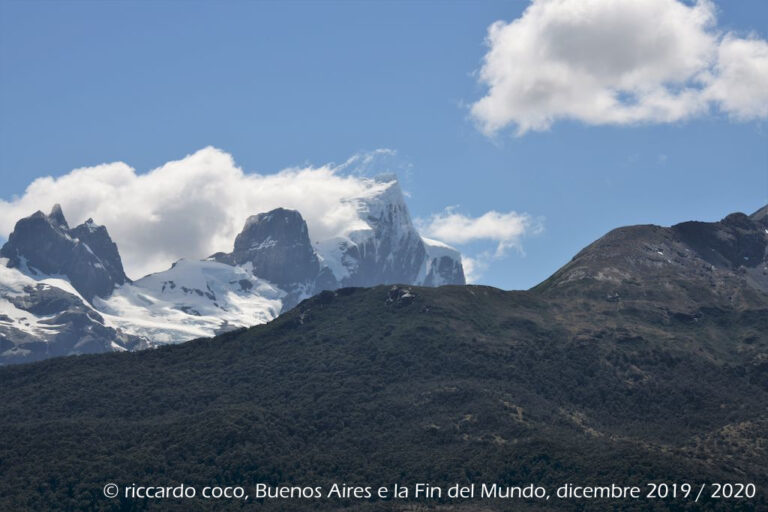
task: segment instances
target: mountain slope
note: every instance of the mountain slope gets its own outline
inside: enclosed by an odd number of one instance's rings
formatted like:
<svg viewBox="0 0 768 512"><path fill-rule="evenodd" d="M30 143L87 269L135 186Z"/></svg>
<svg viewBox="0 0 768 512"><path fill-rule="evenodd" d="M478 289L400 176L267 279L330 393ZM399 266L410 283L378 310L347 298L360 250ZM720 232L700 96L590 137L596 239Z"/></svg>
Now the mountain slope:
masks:
<svg viewBox="0 0 768 512"><path fill-rule="evenodd" d="M223 332L247 325L264 323L276 317L282 309L286 293L275 285L256 276L247 268L210 261L179 260L167 271L149 275L128 285L120 286L108 299L95 299L95 307L108 317L111 323L124 331L151 341L156 345L183 342L199 337Z"/></svg>
<svg viewBox="0 0 768 512"><path fill-rule="evenodd" d="M695 253L676 263L649 261L647 248L693 248L678 232L643 227L614 232L592 245L539 287L527 292L510 292L479 286L345 288L321 293L265 325L150 351L65 358L0 369L0 437L15 441L0 445L0 506L17 510L113 507L100 493L106 479L159 485L224 483L234 485L328 485L333 482L366 485L485 482L512 485L611 484L645 486L645 482L755 482L760 492L752 501L702 500L705 510L765 510L768 470L768 298L734 262L718 266L714 289ZM255 506L268 510L292 509L409 510L409 504L324 500L270 501ZM723 255L751 241L760 221L751 218L747 227L715 222L702 228L734 235L714 237L712 248ZM233 502L124 500L123 509L180 510L231 509ZM695 510L683 501L590 501L588 510ZM509 510L509 502L454 502L455 510ZM544 509L582 510L585 502L552 501ZM541 510L537 503L515 503L515 509Z"/></svg>
<svg viewBox="0 0 768 512"><path fill-rule="evenodd" d="M372 285L399 282L432 286L465 283L459 252L439 242L423 239L413 226L396 176L386 175L368 181L368 187L361 197L352 200L360 217L343 232L327 240L312 240L306 223L299 212L280 208L248 217L230 253L219 252L204 261L181 259L165 270L132 282L125 275L118 249L105 228L89 220L71 230L58 204L49 215L39 212L19 221L0 252L0 265L14 270L0 273L0 309L8 311L0 319L0 364L37 360L49 356L144 348L169 343L178 343L268 321L318 292L350 285ZM20 313L15 305L27 287L8 293L18 282L41 281L60 294L74 290L70 301L89 314L74 323L51 323L52 309L44 318L27 309ZM63 302L57 318L72 318Z"/></svg>
<svg viewBox="0 0 768 512"><path fill-rule="evenodd" d="M602 296L615 302L652 300L666 300L682 310L695 309L705 304L715 307L738 305L760 304L768 290L768 222L762 209L749 217L741 213L734 213L715 223L697 222L685 222L668 228L650 225L624 227L613 230L578 253L570 262L534 289L549 295L566 295L573 291L579 294L590 293L596 298Z"/></svg>
<svg viewBox="0 0 768 512"><path fill-rule="evenodd" d="M116 329L105 317L82 298L66 279L38 275L34 278L3 265L0 258L0 355L0 361L4 363L30 362L51 357L75 354L144 349L148 347L145 340Z"/></svg>

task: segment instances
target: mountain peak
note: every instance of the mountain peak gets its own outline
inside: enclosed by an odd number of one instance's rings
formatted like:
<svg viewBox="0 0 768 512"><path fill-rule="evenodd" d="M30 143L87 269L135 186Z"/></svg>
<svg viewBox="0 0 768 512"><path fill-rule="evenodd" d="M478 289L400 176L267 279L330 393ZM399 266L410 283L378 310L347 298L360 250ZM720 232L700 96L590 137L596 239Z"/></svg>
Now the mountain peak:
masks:
<svg viewBox="0 0 768 512"><path fill-rule="evenodd" d="M248 231L249 227L255 224L260 225L279 223L289 224L294 223L300 224L304 219L298 211L279 207L269 211L250 216L247 218L243 229L242 234ZM237 244L237 239L235 243Z"/></svg>
<svg viewBox="0 0 768 512"><path fill-rule="evenodd" d="M736 212L728 215L720 221L722 224L726 224L731 226L738 227L745 229L749 229L753 226L751 218L745 214L741 212Z"/></svg>
<svg viewBox="0 0 768 512"><path fill-rule="evenodd" d="M69 228L60 205L56 204L47 216L39 211L17 222L7 241L0 250L0 255L9 259L8 267L28 267L30 271L52 276L66 276L74 288L89 302L97 295L103 297L109 295L115 287L127 281L116 245L112 241L104 227L82 224L72 229Z"/></svg>
<svg viewBox="0 0 768 512"><path fill-rule="evenodd" d="M320 269L319 262L311 244L306 222L298 211L282 208L277 208L270 211L261 213L248 217L242 230L235 239L233 252L229 254L218 254L213 257L218 261L235 265L249 265L254 275L278 285L290 289L300 287L309 287L317 276Z"/></svg>
<svg viewBox="0 0 768 512"><path fill-rule="evenodd" d="M63 213L61 205L57 203L53 207L47 217L48 217L55 226L60 227L65 230L69 228L68 224Z"/></svg>
<svg viewBox="0 0 768 512"><path fill-rule="evenodd" d="M74 228L69 228L60 206L54 207L48 215L40 211L18 222L7 243L0 250L0 256L8 257L6 275L27 274L28 280L44 280L58 283L94 311L104 315L102 320L152 344L173 343L267 321L283 311L288 311L302 300L320 292L350 286L397 284L438 286L465 283L459 252L440 243L422 239L411 221L405 199L395 176L390 174L368 180L364 191L347 203L356 207L356 217L348 226L348 230L330 238L311 240L306 222L298 210L278 208L247 217L230 253L216 253L204 261L180 259L168 270L131 282L125 275L117 247L104 226L98 225L90 218ZM127 341L115 341L115 347L139 346ZM63 343L61 349L73 352L79 349ZM57 337L45 339L54 346L60 345Z"/></svg>
<svg viewBox="0 0 768 512"><path fill-rule="evenodd" d="M750 219L755 222L761 224L767 228L768 228L768 204L759 209L751 215L750 214Z"/></svg>
<svg viewBox="0 0 768 512"><path fill-rule="evenodd" d="M768 293L768 282L763 271L768 263L768 231L754 219L742 213L733 213L718 222L689 221L666 227L647 225L622 227L611 231L579 252L571 261L534 289L559 294L589 294L613 298L605 300L657 300L674 301L679 308L702 304L719 305L753 301L755 293Z"/></svg>

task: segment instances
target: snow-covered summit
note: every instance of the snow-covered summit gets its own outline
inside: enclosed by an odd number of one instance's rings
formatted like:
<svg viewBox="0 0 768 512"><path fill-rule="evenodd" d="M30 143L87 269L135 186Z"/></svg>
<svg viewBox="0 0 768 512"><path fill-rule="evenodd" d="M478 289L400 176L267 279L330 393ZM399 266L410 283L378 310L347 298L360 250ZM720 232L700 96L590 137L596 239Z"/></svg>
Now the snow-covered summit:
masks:
<svg viewBox="0 0 768 512"><path fill-rule="evenodd" d="M330 268L341 286L372 286L378 284L408 284L429 285L433 283L446 284L466 284L458 251L448 250L438 254L433 246L434 242L422 238L414 226L401 188L394 174L385 174L375 177L372 185L364 194L354 200L360 221L366 228L352 230L339 237L318 243L316 247L323 263ZM445 259L443 265L435 265L435 259Z"/></svg>
<svg viewBox="0 0 768 512"><path fill-rule="evenodd" d="M328 239L314 237L300 211L278 208L249 216L229 252L219 252L205 260L181 259L163 272L154 273L132 282L124 273L120 255L106 228L90 220L70 229L59 205L47 215L39 212L19 221L0 253L0 345L0 364L73 353L136 349L210 336L232 329L267 322L304 299L322 291L351 286L372 286L382 284L407 284L433 286L465 283L459 252L439 242L421 237L414 226L396 176L388 174L369 179L368 186L358 197L348 198L357 215L345 230Z"/></svg>

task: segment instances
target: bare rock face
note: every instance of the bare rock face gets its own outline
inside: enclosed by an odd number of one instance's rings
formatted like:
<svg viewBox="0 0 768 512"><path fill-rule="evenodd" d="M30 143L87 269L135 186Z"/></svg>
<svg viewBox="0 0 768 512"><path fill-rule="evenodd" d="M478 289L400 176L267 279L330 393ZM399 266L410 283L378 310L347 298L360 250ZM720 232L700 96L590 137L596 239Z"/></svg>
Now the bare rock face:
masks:
<svg viewBox="0 0 768 512"><path fill-rule="evenodd" d="M0 281L0 302L5 302L4 313L0 319L0 365L41 360L49 357L147 348L146 340L111 327L92 305L95 298L109 296L116 287L129 281L125 275L117 248L104 227L95 225L91 220L70 230L61 208L57 204L48 215L38 212L18 221L6 244L0 250L0 257L7 258ZM50 282L68 281L81 297Z"/></svg>
<svg viewBox="0 0 768 512"><path fill-rule="evenodd" d="M718 223L690 222L681 223L672 228L681 240L695 251L698 256L709 263L718 267L736 269L742 266L749 267L754 267L762 264L768 239L765 233L760 231L759 226L749 217L742 213L735 213L728 216Z"/></svg>
<svg viewBox="0 0 768 512"><path fill-rule="evenodd" d="M761 225L768 230L768 204L755 212L751 216L750 214L750 219L755 222Z"/></svg>
<svg viewBox="0 0 768 512"><path fill-rule="evenodd" d="M337 276L340 286L355 286L366 287L381 284L411 284L431 286L450 284L466 284L459 252L443 244L422 237L413 224L400 186L394 174L383 174L375 179L377 192L361 198L356 201L359 218L369 227L348 233L345 239L339 241L336 254L337 263L336 268L344 268L343 274Z"/></svg>
<svg viewBox="0 0 768 512"><path fill-rule="evenodd" d="M88 219L86 222L70 230L70 236L85 244L89 247L99 260L116 285L124 284L128 279L125 274L118 248L109 235L105 226L95 224L92 219Z"/></svg>
<svg viewBox="0 0 768 512"><path fill-rule="evenodd" d="M255 274L279 285L290 285L313 281L318 275L320 266L311 244L306 223L298 211L279 208L274 210L249 217L242 232L236 237L232 257L233 263L239 265L250 263Z"/></svg>
<svg viewBox="0 0 768 512"><path fill-rule="evenodd" d="M414 227L398 182L393 175L383 175L376 179L377 192L356 201L359 217L368 227L348 233L333 243L335 250L319 256L312 244L306 223L299 212L280 208L248 217L242 232L236 237L232 253L216 253L210 258L219 262L248 268L255 276L273 283L288 293L282 311L290 309L303 299L325 290L332 290L342 287L365 287L383 284L408 284L434 286L465 283L460 253L444 244L422 238ZM320 246L329 246L321 240Z"/></svg>
<svg viewBox="0 0 768 512"><path fill-rule="evenodd" d="M465 284L465 278L460 258L457 258L445 255L441 255L432 258L430 261L430 268L425 277L422 284L425 286L440 286L446 284Z"/></svg>
<svg viewBox="0 0 768 512"><path fill-rule="evenodd" d="M0 250L0 256L10 259L7 266L21 268L32 273L40 273L55 276L66 276L74 287L86 300L92 301L95 296L106 297L118 286L128 281L116 246L110 238L105 227L95 225L91 220L73 229L69 228L60 206L56 205L48 216L40 211L18 221L6 244Z"/></svg>
<svg viewBox="0 0 768 512"><path fill-rule="evenodd" d="M370 229L352 233L350 237L358 243L349 247L344 256L355 264L353 270L343 282L343 286L372 286L380 284L408 284L416 282L426 256L426 251L423 241L413 225L399 185L393 176L385 175L377 179L382 181L393 180L390 185L379 195L360 201L358 208L362 219L369 225Z"/></svg>
<svg viewBox="0 0 768 512"><path fill-rule="evenodd" d="M306 223L298 211L279 208L268 212L257 214L248 218L242 231L235 239L233 252L229 253L216 253L212 258L219 262L249 268L254 275L273 283L289 293L285 303L291 307L302 298L314 292L318 278L328 278L325 273L321 274L320 263L312 247ZM335 287L335 282L331 280L326 284L328 289Z"/></svg>

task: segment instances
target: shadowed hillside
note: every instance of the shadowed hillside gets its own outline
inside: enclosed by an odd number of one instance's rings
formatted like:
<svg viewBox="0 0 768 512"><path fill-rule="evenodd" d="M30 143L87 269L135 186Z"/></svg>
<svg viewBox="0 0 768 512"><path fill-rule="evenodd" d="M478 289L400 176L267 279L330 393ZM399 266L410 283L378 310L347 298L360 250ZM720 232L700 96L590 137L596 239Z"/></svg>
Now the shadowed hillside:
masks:
<svg viewBox="0 0 768 512"><path fill-rule="evenodd" d="M555 486L565 483L639 485L649 482L755 482L760 492L752 501L703 500L705 510L764 510L768 505L768 297L759 278L765 271L765 217L734 215L714 224L621 228L591 245L543 284L527 293L478 286L348 288L320 293L268 324L219 336L144 352L71 357L0 369L0 508L11 510L124 510L291 509L409 510L405 504L343 500L293 500L286 502L107 500L101 493L106 482L164 485L267 484L326 485L336 482L376 486L398 482L536 484ZM699 510L686 501L621 501L621 510ZM508 502L445 503L446 510L510 510ZM542 506L578 511L585 503L559 501ZM515 510L538 510L541 502L515 503ZM594 502L587 509L613 509L616 503Z"/></svg>

